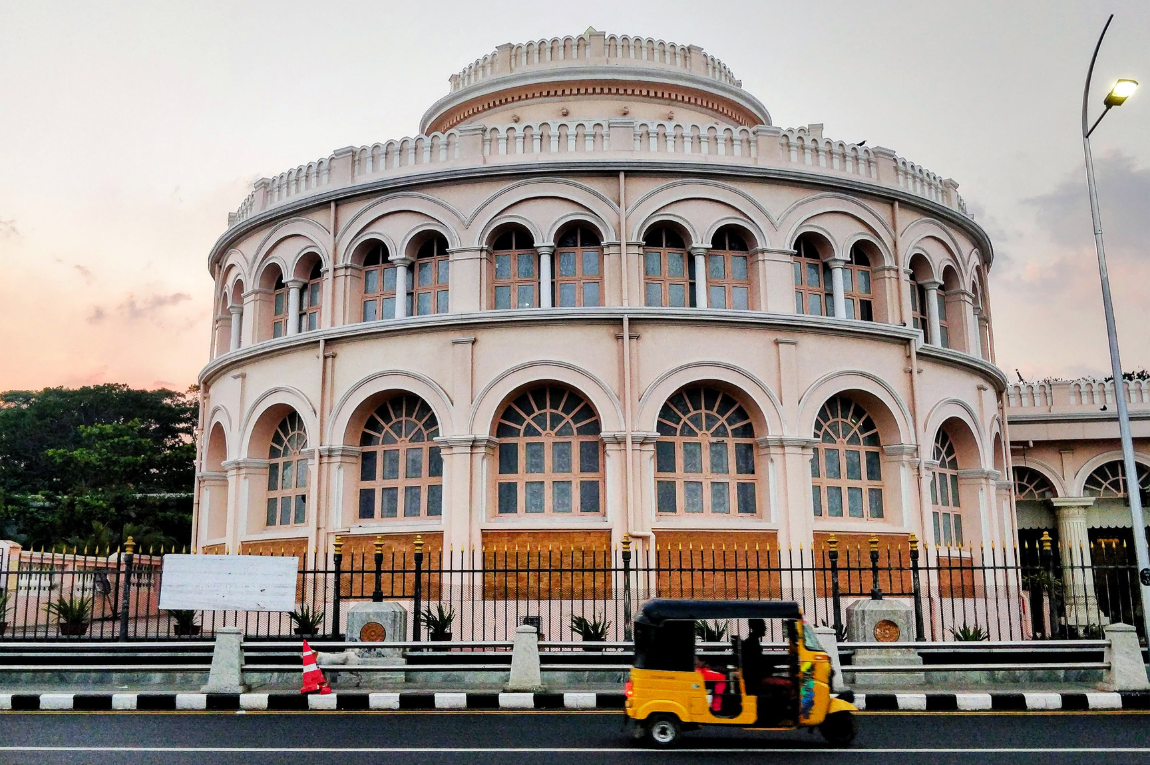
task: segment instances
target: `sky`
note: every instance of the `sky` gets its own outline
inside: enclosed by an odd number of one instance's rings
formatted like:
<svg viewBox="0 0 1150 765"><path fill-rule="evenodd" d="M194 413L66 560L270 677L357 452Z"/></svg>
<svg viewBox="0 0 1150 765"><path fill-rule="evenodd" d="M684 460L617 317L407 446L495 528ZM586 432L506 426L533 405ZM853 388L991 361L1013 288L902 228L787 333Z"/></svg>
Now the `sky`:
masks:
<svg viewBox="0 0 1150 765"><path fill-rule="evenodd" d="M255 180L330 153L333 149L415 134L422 111L447 92L449 75L500 44L583 32L587 27L701 46L724 61L784 128L822 122L830 138L886 146L945 177L952 177L996 248L990 286L997 361L1013 380L1015 369L1029 379L1108 374L1109 366L1079 133L1081 93L1090 53L1108 13L1116 14L1096 67L1092 114L1116 77L1140 78L1147 86L1101 123L1093 142L1124 368L1150 367L1150 5L1142 0L1108 2L794 2L698 0L540 2L230 2L160 3L3 0L0 4L0 333L0 391L119 382L145 388L189 386L208 359L212 283L206 267L208 251Z"/></svg>

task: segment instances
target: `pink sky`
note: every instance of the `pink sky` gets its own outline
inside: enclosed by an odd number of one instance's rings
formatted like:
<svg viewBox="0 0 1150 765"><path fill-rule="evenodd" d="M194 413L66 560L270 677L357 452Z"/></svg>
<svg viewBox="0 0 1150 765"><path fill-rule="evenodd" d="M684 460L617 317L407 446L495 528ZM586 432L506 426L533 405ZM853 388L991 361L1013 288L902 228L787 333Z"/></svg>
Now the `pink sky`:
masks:
<svg viewBox="0 0 1150 765"><path fill-rule="evenodd" d="M447 91L447 76L500 43L581 32L586 26L701 45L727 63L784 127L823 121L827 136L885 146L957 182L968 203L994 240L997 256L990 279L999 365L1031 377L1105 374L1108 366L1077 125L1082 79L1092 45L1108 11L1118 14L1097 69L1095 104L1116 76L1139 78L1149 87L1104 121L1094 142L1125 368L1150 366L1150 230L1150 4L1132 0L1107 4L1062 2L876 3L828 2L800 14L793 2L584 2L565 8L513 2L412 4L374 3L40 3L19 1L0 4L0 254L1 390L111 382L184 388L207 360L211 304L206 254L254 180L343 147L414 134L422 110Z"/></svg>

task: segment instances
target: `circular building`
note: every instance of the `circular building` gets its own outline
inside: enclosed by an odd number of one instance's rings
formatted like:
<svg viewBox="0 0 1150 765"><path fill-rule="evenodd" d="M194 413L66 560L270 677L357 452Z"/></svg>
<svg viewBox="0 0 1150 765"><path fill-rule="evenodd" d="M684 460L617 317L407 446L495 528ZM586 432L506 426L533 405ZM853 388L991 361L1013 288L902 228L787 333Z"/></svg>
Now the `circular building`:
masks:
<svg viewBox="0 0 1150 765"><path fill-rule="evenodd" d="M918 539L953 546L1013 540L1015 526L1003 429L1004 376L993 364L988 282L993 250L986 234L969 216L955 184L883 148L828 139L819 124L783 130L722 62L697 47L589 30L582 35L501 46L450 78L450 92L427 110L416 136L345 149L257 182L208 256L216 287L210 361L201 373L202 418L193 542L203 552L327 550L338 534L352 550L368 549L378 534L392 550L408 546L418 533L433 550L532 545L602 549L629 536L640 549L719 545L817 548L832 534L853 544L876 534L884 547Z"/></svg>

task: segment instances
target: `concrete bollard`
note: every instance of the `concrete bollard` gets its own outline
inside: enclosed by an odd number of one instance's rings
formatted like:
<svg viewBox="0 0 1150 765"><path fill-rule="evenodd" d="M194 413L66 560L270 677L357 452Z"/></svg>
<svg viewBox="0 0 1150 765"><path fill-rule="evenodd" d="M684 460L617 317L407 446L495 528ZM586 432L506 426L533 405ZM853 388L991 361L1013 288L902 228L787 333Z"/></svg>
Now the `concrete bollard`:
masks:
<svg viewBox="0 0 1150 765"><path fill-rule="evenodd" d="M522 625L517 628L514 639L512 660L509 681L505 689L509 691L530 691L539 690L542 686L538 642L538 633L535 627L530 625Z"/></svg>
<svg viewBox="0 0 1150 765"><path fill-rule="evenodd" d="M840 692L847 688L843 677L837 642L837 637L833 627L815 627L814 630L823 649L827 653L831 660L833 672L831 686L831 692Z"/></svg>
<svg viewBox="0 0 1150 765"><path fill-rule="evenodd" d="M1150 689L1146 668L1142 661L1137 633L1134 626L1120 623L1105 625L1104 630L1108 644L1104 653L1104 660L1110 664L1102 686L1108 691L1130 691Z"/></svg>
<svg viewBox="0 0 1150 765"><path fill-rule="evenodd" d="M222 627L217 630L210 673L208 683L201 688L202 693L244 693L248 687L243 683L242 670L244 660L242 646L243 631L236 627Z"/></svg>

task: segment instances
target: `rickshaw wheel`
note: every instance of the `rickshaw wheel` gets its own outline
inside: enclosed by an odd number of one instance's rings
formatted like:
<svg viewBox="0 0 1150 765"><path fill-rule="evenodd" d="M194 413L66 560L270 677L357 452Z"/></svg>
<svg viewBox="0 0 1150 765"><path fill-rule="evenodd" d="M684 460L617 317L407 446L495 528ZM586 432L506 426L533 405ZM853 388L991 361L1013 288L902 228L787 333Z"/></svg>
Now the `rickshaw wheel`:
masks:
<svg viewBox="0 0 1150 765"><path fill-rule="evenodd" d="M681 727L678 718L674 715L662 713L651 715L646 722L647 739L653 745L660 748L670 748L677 744L681 735Z"/></svg>
<svg viewBox="0 0 1150 765"><path fill-rule="evenodd" d="M819 732L826 741L833 746L844 747L852 743L858 732L858 724L856 716L852 712L844 711L829 715L819 727Z"/></svg>

